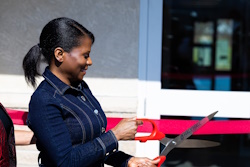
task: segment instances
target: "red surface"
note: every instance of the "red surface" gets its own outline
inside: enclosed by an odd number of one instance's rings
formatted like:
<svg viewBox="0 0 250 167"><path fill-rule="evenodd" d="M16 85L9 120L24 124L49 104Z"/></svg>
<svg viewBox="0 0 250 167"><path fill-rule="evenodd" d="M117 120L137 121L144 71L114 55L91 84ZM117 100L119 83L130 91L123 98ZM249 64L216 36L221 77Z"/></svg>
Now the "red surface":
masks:
<svg viewBox="0 0 250 167"><path fill-rule="evenodd" d="M212 120L207 123L201 128L194 133L195 135L199 135L220 134L246 134L250 133L250 120L227 120L217 121L219 120L214 121ZM197 122L199 121L197 120L186 120L166 119L162 119L160 120L154 120L157 126L159 131L163 132L165 134L180 134ZM115 126L121 119L122 118L108 118L108 125L107 130L108 130ZM152 130L152 125L150 124L146 124L146 123L138 128L138 132L151 132Z"/></svg>
<svg viewBox="0 0 250 167"><path fill-rule="evenodd" d="M26 123L28 112L23 111L19 110L8 109L6 108L7 111L11 118L13 122L13 124L20 125L26 125Z"/></svg>
<svg viewBox="0 0 250 167"><path fill-rule="evenodd" d="M229 120L217 121L219 120L213 121L214 120L210 121L201 128L194 133L196 135L222 134L249 134L250 132L250 120ZM180 134L197 122L199 121L197 120L187 120L167 119L163 119L159 120L154 120L155 124L159 128L157 129L165 134L171 134L175 135ZM28 113L28 112L18 110L8 109L7 110L7 111L12 119L14 124L21 125L26 125L26 121ZM123 118L107 118L108 123L107 128L107 130L109 130L118 124L118 122ZM152 130L152 125L149 123L145 122L143 125L138 127L138 132L149 132L149 134Z"/></svg>

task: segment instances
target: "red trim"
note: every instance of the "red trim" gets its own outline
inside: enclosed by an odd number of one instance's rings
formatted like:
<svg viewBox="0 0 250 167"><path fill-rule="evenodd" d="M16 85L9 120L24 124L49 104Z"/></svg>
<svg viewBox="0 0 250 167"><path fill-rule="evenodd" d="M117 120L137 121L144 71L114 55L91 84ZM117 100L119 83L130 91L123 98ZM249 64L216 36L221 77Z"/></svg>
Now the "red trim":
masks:
<svg viewBox="0 0 250 167"><path fill-rule="evenodd" d="M212 120L206 124L200 129L193 134L197 135L201 135L222 134L249 134L250 132L250 120L232 120L214 121ZM167 119L163 119L159 120L154 120L157 126L159 131L163 132L165 134L171 134L175 135L180 134L197 122L199 121L197 120L187 120ZM26 125L26 121L28 113L28 112L17 110L10 109L6 109L8 113L12 119L14 124L21 125ZM107 128L107 130L109 130L116 126L122 118L107 118L108 123ZM138 127L138 132L149 132L149 134L152 130L152 125L149 123L145 122L143 126Z"/></svg>

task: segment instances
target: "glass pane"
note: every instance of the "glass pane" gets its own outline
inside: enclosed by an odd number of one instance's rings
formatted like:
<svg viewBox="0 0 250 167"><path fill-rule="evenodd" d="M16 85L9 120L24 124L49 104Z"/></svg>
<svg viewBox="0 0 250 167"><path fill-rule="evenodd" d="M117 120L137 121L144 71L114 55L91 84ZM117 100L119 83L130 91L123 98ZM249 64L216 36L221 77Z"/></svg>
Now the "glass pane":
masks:
<svg viewBox="0 0 250 167"><path fill-rule="evenodd" d="M212 22L195 22L194 27L195 34L194 35L194 43L197 44L212 44L213 42L213 36L214 32L213 27L214 27Z"/></svg>
<svg viewBox="0 0 250 167"><path fill-rule="evenodd" d="M212 86L212 79L210 78L203 78L199 77L195 77L194 76L193 81L197 90L211 90Z"/></svg>
<svg viewBox="0 0 250 167"><path fill-rule="evenodd" d="M219 143L219 146L203 148L189 148L185 148L185 146L178 148L173 149L167 156L166 161L162 165L162 167L248 167L250 162L249 158L250 144L250 139L249 135L245 134L239 134L235 135L231 134L222 134L218 135L195 135L188 138L194 140L198 143L203 140L208 141ZM177 137L174 135L166 135L167 137L172 138ZM160 145L160 151L162 151L164 147L163 145Z"/></svg>
<svg viewBox="0 0 250 167"><path fill-rule="evenodd" d="M230 71L232 67L232 44L233 26L233 20L229 19L219 19L218 21L217 28L217 32L216 49L216 53L215 58L216 56L215 63L215 70L220 71Z"/></svg>
<svg viewBox="0 0 250 167"><path fill-rule="evenodd" d="M162 48L162 69L161 82L162 89L184 89L207 90L236 91L250 91L250 45L249 40L250 28L249 23L250 14L248 10L250 3L246 0L239 1L235 0L206 1L202 0L164 0L163 11L163 25ZM226 77L218 79L218 76Z"/></svg>
<svg viewBox="0 0 250 167"><path fill-rule="evenodd" d="M250 134L243 134L239 133L235 134L232 131L232 134L222 134L226 132L224 132L223 128L218 128L221 130L221 134L214 134L194 135L190 136L186 141L187 143L173 149L167 156L166 160L161 167L248 167L250 162ZM172 120L181 120L185 121L192 120L201 120L201 117L177 116L171 116L167 115L165 116L161 116L161 119ZM235 119L229 118L215 117L214 120L222 122L227 121L235 121ZM166 134L166 138L175 138L177 135ZM160 144L160 149L159 154L164 149L164 145ZM205 144L199 143L204 141L209 143ZM247 120L245 119L236 119L239 120ZM189 143L191 138L192 144ZM208 142L216 142L214 144ZM200 100L205 100L205 98L203 99ZM202 144L203 148L201 146Z"/></svg>
<svg viewBox="0 0 250 167"><path fill-rule="evenodd" d="M226 91L230 90L231 86L231 77L227 76L216 76L215 81L215 90L222 90Z"/></svg>
<svg viewBox="0 0 250 167"><path fill-rule="evenodd" d="M196 64L198 66L208 67L211 66L212 62L212 53L211 48L205 47L193 47L193 60L194 64Z"/></svg>

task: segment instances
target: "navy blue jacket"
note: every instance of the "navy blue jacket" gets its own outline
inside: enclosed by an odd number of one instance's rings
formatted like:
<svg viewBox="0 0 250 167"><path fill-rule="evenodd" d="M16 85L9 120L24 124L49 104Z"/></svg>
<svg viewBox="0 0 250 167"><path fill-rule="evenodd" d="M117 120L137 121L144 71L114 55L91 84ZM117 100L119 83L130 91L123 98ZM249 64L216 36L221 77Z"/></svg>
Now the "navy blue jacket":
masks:
<svg viewBox="0 0 250 167"><path fill-rule="evenodd" d="M118 150L118 142L112 131L106 132L107 121L104 113L99 103L91 92L87 84L83 81L79 84L78 88L72 87L64 83L51 72L47 66L43 75L45 79L38 87L31 97L27 122L28 125L34 133L37 139L37 147L40 152L39 157L41 158L41 162L44 166L81 167L89 166L98 167L104 166L104 163L115 166L127 166L127 161L131 156L119 151Z"/></svg>

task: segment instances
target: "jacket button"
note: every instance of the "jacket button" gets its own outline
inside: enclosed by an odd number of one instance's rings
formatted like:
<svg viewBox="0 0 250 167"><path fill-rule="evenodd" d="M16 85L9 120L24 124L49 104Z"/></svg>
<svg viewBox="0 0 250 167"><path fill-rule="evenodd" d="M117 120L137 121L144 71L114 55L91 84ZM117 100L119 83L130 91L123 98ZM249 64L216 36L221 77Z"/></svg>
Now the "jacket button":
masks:
<svg viewBox="0 0 250 167"><path fill-rule="evenodd" d="M102 128L102 133L104 133L105 132L105 128L103 126Z"/></svg>
<svg viewBox="0 0 250 167"><path fill-rule="evenodd" d="M97 109L96 110L95 108L94 112L97 116L99 112Z"/></svg>
<svg viewBox="0 0 250 167"><path fill-rule="evenodd" d="M81 99L84 101L86 101L86 98L83 96L81 96Z"/></svg>

